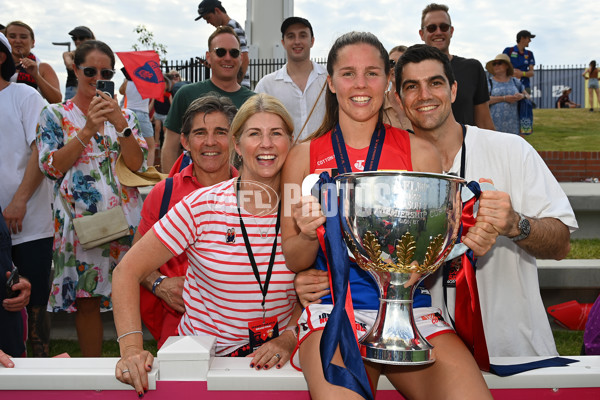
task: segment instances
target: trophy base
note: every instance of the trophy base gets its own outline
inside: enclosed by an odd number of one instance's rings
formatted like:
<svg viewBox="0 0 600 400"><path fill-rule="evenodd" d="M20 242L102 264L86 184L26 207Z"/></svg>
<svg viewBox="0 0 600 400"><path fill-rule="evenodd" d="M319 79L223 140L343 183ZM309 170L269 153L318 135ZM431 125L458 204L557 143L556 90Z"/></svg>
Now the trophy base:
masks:
<svg viewBox="0 0 600 400"><path fill-rule="evenodd" d="M380 299L380 305L378 314L373 326L369 332L358 341L362 358L377 363L395 365L420 365L433 363L435 359L433 355L433 347L420 333L415 323L413 313L413 300L392 300ZM405 288L401 285L387 287L399 291L405 291L404 295L409 296L412 292L412 288Z"/></svg>
<svg viewBox="0 0 600 400"><path fill-rule="evenodd" d="M432 348L420 350L396 350L376 348L361 344L360 347L362 358L369 361L376 363L392 365L402 365L411 366L431 364L435 362L432 352Z"/></svg>

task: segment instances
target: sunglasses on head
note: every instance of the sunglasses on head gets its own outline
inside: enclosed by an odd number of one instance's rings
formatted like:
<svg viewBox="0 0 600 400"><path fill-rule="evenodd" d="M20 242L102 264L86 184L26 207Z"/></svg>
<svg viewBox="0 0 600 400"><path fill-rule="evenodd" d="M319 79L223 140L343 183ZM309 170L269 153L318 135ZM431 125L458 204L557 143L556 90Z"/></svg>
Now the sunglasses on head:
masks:
<svg viewBox="0 0 600 400"><path fill-rule="evenodd" d="M82 69L85 76L90 78L96 76L99 70L95 67L88 67L78 66L78 67L81 71ZM115 69L103 69L99 71L103 80L111 80L115 73Z"/></svg>
<svg viewBox="0 0 600 400"><path fill-rule="evenodd" d="M437 30L438 26L440 30L442 32L447 32L450 28L452 26L446 23L442 23L438 25L436 24L431 24L424 27L429 33L433 33Z"/></svg>
<svg viewBox="0 0 600 400"><path fill-rule="evenodd" d="M72 40L75 42L76 41L84 41L90 38L86 37L78 36L72 36Z"/></svg>
<svg viewBox="0 0 600 400"><path fill-rule="evenodd" d="M224 48L216 48L213 50L216 55L221 58L225 56L228 51L230 55L233 58L238 58L240 55L240 50L238 49L230 49L228 50Z"/></svg>

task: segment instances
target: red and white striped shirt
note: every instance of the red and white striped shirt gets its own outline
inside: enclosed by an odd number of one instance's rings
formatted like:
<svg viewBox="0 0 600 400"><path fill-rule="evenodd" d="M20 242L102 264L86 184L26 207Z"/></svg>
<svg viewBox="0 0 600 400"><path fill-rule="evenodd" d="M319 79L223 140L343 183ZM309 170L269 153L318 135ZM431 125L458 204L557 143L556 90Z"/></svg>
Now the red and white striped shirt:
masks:
<svg viewBox="0 0 600 400"><path fill-rule="evenodd" d="M252 270L240 227L235 191L235 178L210 187L198 189L187 196L152 227L158 237L175 256L187 252L189 262L183 294L186 310L178 329L180 335L213 335L217 337L217 355L225 355L249 342L248 322L263 317L261 290ZM293 287L294 273L287 269L281 247L281 238L279 233L275 260L265 304L266 317L277 316L280 334L289 321L296 302L296 294ZM268 267L275 233L276 214L254 217L242 208L241 212L263 286ZM262 237L259 228L266 234ZM235 236L231 235L232 228Z"/></svg>

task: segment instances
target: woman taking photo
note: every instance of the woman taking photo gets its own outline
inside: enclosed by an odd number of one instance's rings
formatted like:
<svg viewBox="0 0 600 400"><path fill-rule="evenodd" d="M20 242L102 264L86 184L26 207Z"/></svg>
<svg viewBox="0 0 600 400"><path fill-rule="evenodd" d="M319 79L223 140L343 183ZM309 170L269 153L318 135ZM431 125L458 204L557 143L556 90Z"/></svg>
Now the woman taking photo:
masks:
<svg viewBox="0 0 600 400"><path fill-rule="evenodd" d="M74 70L79 83L77 92L73 98L61 104L52 104L43 109L38 127L37 138L41 168L44 174L55 181L53 203L55 232L53 249L54 279L52 284L49 305L52 311L76 312L75 322L82 354L89 357L101 355L103 331L100 310L111 310L111 274L118 261L129 248L131 243L131 236L140 219L141 203L137 188L122 187L114 172L117 158L121 155L126 166L133 172L145 167L146 145L139 134L134 115L129 110L121 110L114 99L96 89L96 82L101 79L110 80L114 75L115 58L113 52L105 43L98 41L86 41L76 49L74 57ZM129 235L90 249L84 249L74 228L73 219L106 211L121 206L129 229Z"/></svg>
<svg viewBox="0 0 600 400"><path fill-rule="evenodd" d="M389 80L390 66L387 51L372 33L352 32L339 37L330 50L327 63L328 85L326 96L326 114L321 128L307 141L293 148L286 162L282 178L283 184L301 184L305 176L321 169L336 168L342 173L382 169L441 172L441 163L439 155L432 145L406 132L381 123L384 92ZM475 362L466 347L443 320L426 318L436 310L414 308L419 328L434 346L436 362L427 366L392 366L363 361L373 393L382 372L405 397L412 399L428 399L447 398L478 399L491 398ZM299 321L299 342L298 359L294 355L293 363L301 366L313 398L324 399L350 399L361 398L360 392L330 383L325 377L319 349L326 319L321 317L332 313L331 300L323 298L305 309ZM292 216L283 215L282 230L283 247L288 267L297 273L312 266L320 251L316 229L326 221L316 198L309 196L291 200ZM366 333L358 326L368 329L373 325L379 304L379 290L367 273L352 262L349 282L359 338ZM433 98L423 99L423 114L438 104ZM330 363L344 367L339 346ZM380 158L369 156L380 151ZM285 210L291 205L283 203Z"/></svg>
<svg viewBox="0 0 600 400"><path fill-rule="evenodd" d="M8 24L5 29L6 35L12 48L12 54L14 62L17 67L17 71L11 79L11 82L24 83L38 90L43 97L50 103L57 103L61 101L62 97L60 90L58 77L52 67L47 63L40 61L31 51L35 44L34 33L31 27L23 22L19 21L13 21Z"/></svg>
<svg viewBox="0 0 600 400"><path fill-rule="evenodd" d="M493 122L497 131L516 134L520 134L520 120L518 108L518 101L529 96L521 82L512 76L514 71L508 55L504 54L498 54L495 59L489 61L486 65L486 69L492 75L488 80L488 88L490 95L490 110Z"/></svg>
<svg viewBox="0 0 600 400"><path fill-rule="evenodd" d="M113 283L115 308L114 315L122 357L116 368L116 379L134 386L139 395L148 387L147 373L154 357L143 349L139 304L139 282L169 259L184 252L188 255L189 265L183 292L185 311L178 328L179 335L212 335L217 337L216 356L249 356L251 368L264 369L283 366L289 359L297 341L293 332L299 315L293 283L294 274L287 269L281 249L279 207L280 172L292 143L293 122L290 116L278 100L266 94L257 94L247 100L239 110L231 125L231 141L237 157L241 158L240 176L193 192L172 208L128 253L115 271ZM273 339L264 343L248 333L264 323L267 327L267 336Z"/></svg>

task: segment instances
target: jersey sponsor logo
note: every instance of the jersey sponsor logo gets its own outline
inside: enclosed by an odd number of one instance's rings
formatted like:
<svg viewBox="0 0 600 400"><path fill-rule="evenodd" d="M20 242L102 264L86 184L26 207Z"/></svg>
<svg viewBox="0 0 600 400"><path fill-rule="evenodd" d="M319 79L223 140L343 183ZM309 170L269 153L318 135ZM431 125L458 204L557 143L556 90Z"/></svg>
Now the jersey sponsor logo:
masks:
<svg viewBox="0 0 600 400"><path fill-rule="evenodd" d="M319 166L323 165L328 162L334 159L335 157L334 155L330 155L324 159L317 161L316 165Z"/></svg>
<svg viewBox="0 0 600 400"><path fill-rule="evenodd" d="M362 171L364 170L364 166L365 160L357 160L354 166L357 170Z"/></svg>

